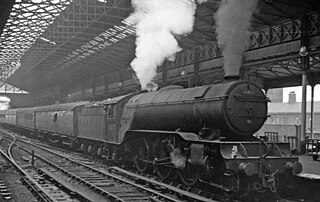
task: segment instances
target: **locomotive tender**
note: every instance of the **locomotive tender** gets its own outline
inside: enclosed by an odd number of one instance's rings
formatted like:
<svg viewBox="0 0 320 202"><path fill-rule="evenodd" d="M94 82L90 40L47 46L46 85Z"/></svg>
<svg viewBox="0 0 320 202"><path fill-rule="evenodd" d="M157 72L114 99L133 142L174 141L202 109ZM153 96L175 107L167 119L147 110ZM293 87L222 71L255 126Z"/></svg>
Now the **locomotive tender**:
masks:
<svg viewBox="0 0 320 202"><path fill-rule="evenodd" d="M260 129L267 117L267 104L268 100L261 89L256 85L247 81L230 81L217 84L184 89L177 86L169 86L153 92L137 92L96 103L80 102L29 108L8 110L2 122L27 130L32 134L45 140L105 158L125 162L132 162L141 173L152 169L163 179L170 178L173 174L177 174L183 183L192 187L199 179L216 186L228 192L239 193L245 193L252 190L261 191L265 189L275 193L279 183L302 171L302 166L296 157L292 157L289 143L269 143L256 138L252 135Z"/></svg>

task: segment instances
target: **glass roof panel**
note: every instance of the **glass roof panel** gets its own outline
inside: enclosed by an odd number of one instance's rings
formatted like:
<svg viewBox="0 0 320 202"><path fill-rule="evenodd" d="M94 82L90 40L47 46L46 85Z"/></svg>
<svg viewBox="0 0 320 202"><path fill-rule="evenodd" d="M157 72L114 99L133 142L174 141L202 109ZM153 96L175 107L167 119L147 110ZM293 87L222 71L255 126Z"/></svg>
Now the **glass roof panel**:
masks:
<svg viewBox="0 0 320 202"><path fill-rule="evenodd" d="M4 80L17 70L21 65L20 60L22 56L31 46L36 40L46 29L49 24L52 24L55 19L63 9L64 10L68 4L69 5L72 0L60 0L44 1L40 0L39 3L34 3L37 1L31 0L16 0L6 24L2 34L0 38L0 62L0 80Z"/></svg>

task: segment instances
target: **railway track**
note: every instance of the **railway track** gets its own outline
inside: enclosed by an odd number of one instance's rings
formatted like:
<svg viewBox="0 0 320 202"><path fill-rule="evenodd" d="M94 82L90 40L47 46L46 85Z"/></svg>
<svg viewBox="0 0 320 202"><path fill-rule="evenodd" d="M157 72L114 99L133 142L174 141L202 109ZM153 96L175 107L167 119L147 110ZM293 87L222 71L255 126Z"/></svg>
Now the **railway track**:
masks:
<svg viewBox="0 0 320 202"><path fill-rule="evenodd" d="M36 196L37 200L47 202L58 202L58 199L53 197L46 189L37 182L31 174L19 166L15 161L12 155L12 150L14 145L16 141L15 137L9 134L8 134L11 138L10 142L11 142L6 151L5 152L2 148L0 151L3 156L19 171L22 176L22 180L23 180L25 185L30 189L32 193Z"/></svg>
<svg viewBox="0 0 320 202"><path fill-rule="evenodd" d="M41 155L35 155L37 167L41 167L41 171L46 174L51 173L59 173L60 178L64 174L74 185L75 181L88 187L94 192L111 201L217 201L210 198L206 198L175 187L158 182L121 169L116 167L106 169L105 166L98 165L81 157L76 159L60 152L55 152L50 149L44 148L39 146L35 149L35 145L30 146L30 143L26 142L21 143L22 139L19 142L19 148L31 154L31 149L34 149L35 153Z"/></svg>
<svg viewBox="0 0 320 202"><path fill-rule="evenodd" d="M186 187L173 181L167 182L159 181L153 174L143 174L135 172L133 169L124 169L117 166L108 166L104 165L100 162L90 160L88 156L59 148L48 146L36 141L35 142L31 141L27 139L23 140L20 137L19 142L20 148L23 148L30 155L31 149L34 149L36 154L42 153L41 156L36 155L37 160L36 161L38 167L41 167L40 172L56 179L64 175L74 184L75 182L82 184L86 184L90 189L99 194L111 201L180 201L240 201L228 199L224 196L213 194L209 191L204 189L193 187ZM271 198L266 197L267 199L254 200L257 201L284 201L288 202L293 201L300 201L293 199L283 198L279 196ZM45 159L51 159L45 164L51 164L51 169L46 168L44 164L39 161L43 158L45 162ZM133 197L132 191L129 195L130 186L134 186L134 189L139 191L139 193ZM114 195L119 197L119 199L107 194L103 194L103 189L106 189ZM120 191L112 192L112 188L117 187ZM120 185L113 184L120 181ZM125 195L122 194L125 189ZM139 195L143 192L143 196ZM89 200L90 201L98 201L96 200Z"/></svg>
<svg viewBox="0 0 320 202"><path fill-rule="evenodd" d="M50 148L49 151L51 150L59 153L63 156L67 156L67 158L73 159L77 158L83 164L92 165L89 167L94 167L94 170L98 172L102 170L105 171L111 172L127 179L131 179L133 183L152 186L164 193L173 193L179 196L179 201L233 201L231 202L249 201L247 198L242 200L231 199L224 195L213 194L212 189L215 188L204 182L200 183L202 188L192 187L187 187L175 181L161 181L155 176L151 174L143 173L137 173L135 169L121 168L117 166L108 166L107 168L98 161L91 161L89 156L82 154L76 153L63 149L50 146L37 142L36 143L39 147L43 147ZM277 201L294 202L300 200L294 200L278 196L264 195L254 199L250 198L250 201L260 201L262 202ZM205 185L206 189L202 189Z"/></svg>
<svg viewBox="0 0 320 202"><path fill-rule="evenodd" d="M119 167L110 161L105 162L105 161L98 158L91 161L92 157L85 154L72 152L72 151L50 146L34 140L25 138L26 141L32 141L39 146L52 149L53 151L60 152L61 156L70 155L69 158L80 158L79 160L86 163L91 164L98 169L102 168L109 171L114 172L120 175L138 182L144 184L149 184L153 183L155 186L160 187L164 192L164 187L168 188L167 192L176 192L177 195L182 195L196 201L198 197L201 201L233 201L235 202L240 200L230 199L224 195L218 194L212 190L217 188L212 186L206 183L202 182L202 187L206 186L206 189L202 189L195 187L188 187L182 184L178 179L173 181L171 180L166 180L164 181L154 174L153 172L149 173L141 173L137 171L134 167Z"/></svg>
<svg viewBox="0 0 320 202"><path fill-rule="evenodd" d="M217 187L202 181L198 182L198 186L188 187L180 183L179 180L167 180L163 181L151 172L147 173L141 173L137 171L134 167L127 167L121 168L109 162L108 163L108 168L103 168L112 172L117 173L120 175L123 175L127 178L131 178L135 181L139 181L140 183L147 184L151 181L155 183L159 187L169 187L170 192L174 192L171 190L177 190L177 194L184 192L191 193L197 196L200 196L204 198L204 200L208 199L208 200L237 202L244 201L258 201L262 202L279 201L289 202L302 201L299 199L293 199L289 197L284 197L277 195L265 193L253 197L244 198L241 200L237 200L225 194L221 194L221 189L217 189ZM80 160L98 167L97 168L98 170L104 162L100 159L90 160L91 156L86 155L77 153L67 150L47 145L37 141L35 141L35 144L60 152L63 155L71 155L70 158L75 158L73 157L81 155ZM192 197L188 199L194 200Z"/></svg>

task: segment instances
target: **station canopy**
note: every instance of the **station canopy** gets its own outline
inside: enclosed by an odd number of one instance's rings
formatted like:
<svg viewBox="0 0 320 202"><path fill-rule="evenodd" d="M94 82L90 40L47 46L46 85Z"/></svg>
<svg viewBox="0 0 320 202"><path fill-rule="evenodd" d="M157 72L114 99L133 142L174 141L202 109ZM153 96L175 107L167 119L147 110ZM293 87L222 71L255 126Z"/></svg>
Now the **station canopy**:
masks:
<svg viewBox="0 0 320 202"><path fill-rule="evenodd" d="M63 81L76 79L85 80L89 78L92 73L102 75L129 68L131 62L135 56L135 28L124 20L134 11L129 0L15 0L1 0L0 11L0 35L0 77L1 85L8 83L21 89L32 92L51 86ZM252 26L254 30L300 16L313 11L319 11L319 2L312 0L259 0L258 5L259 12L253 14ZM197 6L194 29L191 34L180 38L179 45L184 49L190 49L216 41L215 24L213 16L222 2L219 0L208 0L207 2Z"/></svg>

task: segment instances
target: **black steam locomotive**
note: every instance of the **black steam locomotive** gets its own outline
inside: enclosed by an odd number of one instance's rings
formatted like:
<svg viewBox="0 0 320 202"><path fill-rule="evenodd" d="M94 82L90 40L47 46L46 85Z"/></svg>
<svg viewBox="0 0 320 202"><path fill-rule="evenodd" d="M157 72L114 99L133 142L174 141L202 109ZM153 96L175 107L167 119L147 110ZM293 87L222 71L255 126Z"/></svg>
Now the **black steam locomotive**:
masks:
<svg viewBox="0 0 320 202"><path fill-rule="evenodd" d="M261 89L256 85L247 81L232 81L222 83L185 89L178 86L169 86L153 92L137 92L96 103L81 102L30 108L8 110L2 122L30 131L30 134L48 141L105 158L128 163L132 162L141 173L152 169L164 180L174 175L178 176L185 185L192 186L200 180L218 187L227 192L234 193L245 193L251 190L276 192L278 186L281 182L302 171L302 165L298 162L298 158L291 156L289 143L269 143L254 137L253 134L260 129L267 117L267 104L268 100Z"/></svg>

